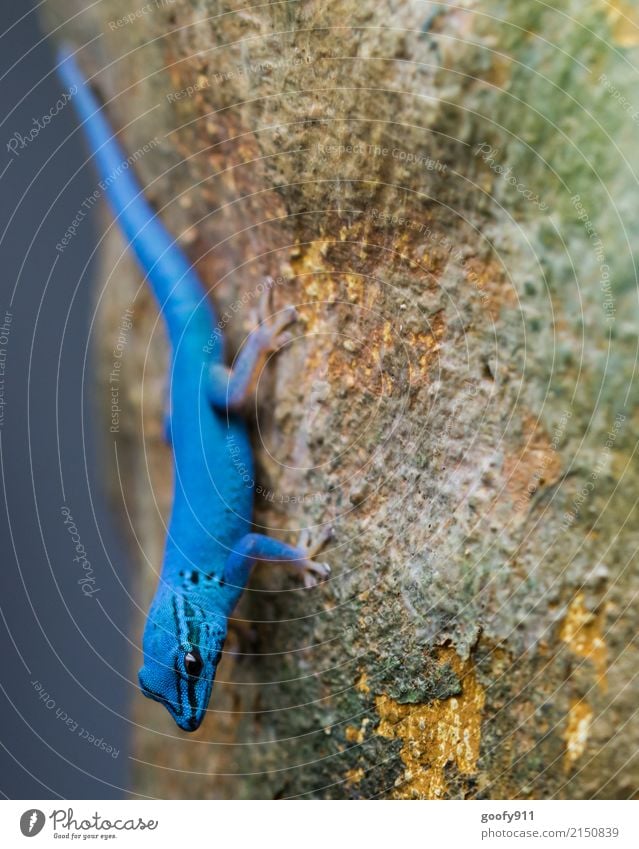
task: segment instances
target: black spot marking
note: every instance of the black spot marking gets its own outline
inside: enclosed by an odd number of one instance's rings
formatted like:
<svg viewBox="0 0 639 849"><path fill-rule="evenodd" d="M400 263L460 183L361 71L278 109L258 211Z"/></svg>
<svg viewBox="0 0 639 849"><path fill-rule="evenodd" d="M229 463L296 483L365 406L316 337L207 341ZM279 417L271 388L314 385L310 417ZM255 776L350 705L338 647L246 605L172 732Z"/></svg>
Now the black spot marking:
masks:
<svg viewBox="0 0 639 849"><path fill-rule="evenodd" d="M180 685L182 678L178 665L178 661L177 657L174 663L175 682L176 690L175 713L181 717L184 713L180 689Z"/></svg>

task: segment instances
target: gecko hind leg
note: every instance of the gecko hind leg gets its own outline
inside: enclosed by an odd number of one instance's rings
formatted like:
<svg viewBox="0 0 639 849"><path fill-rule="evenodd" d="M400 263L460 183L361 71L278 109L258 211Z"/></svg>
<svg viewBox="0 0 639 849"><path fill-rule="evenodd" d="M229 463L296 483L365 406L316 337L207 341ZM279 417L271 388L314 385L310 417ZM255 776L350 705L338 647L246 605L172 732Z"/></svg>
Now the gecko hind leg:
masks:
<svg viewBox="0 0 639 849"><path fill-rule="evenodd" d="M213 364L209 373L209 398L212 405L219 411L238 410L253 391L266 357L291 340L292 336L284 330L299 318L294 307L290 306L273 315L270 312L274 283L269 280L261 296L256 313L257 325L248 337L240 353L232 370L220 364Z"/></svg>

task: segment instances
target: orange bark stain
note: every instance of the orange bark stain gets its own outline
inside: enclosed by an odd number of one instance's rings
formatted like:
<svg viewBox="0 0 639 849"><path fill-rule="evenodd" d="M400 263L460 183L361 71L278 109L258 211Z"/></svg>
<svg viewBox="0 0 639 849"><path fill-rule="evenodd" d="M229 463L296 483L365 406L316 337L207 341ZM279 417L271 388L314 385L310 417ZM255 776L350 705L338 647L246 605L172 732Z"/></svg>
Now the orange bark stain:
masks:
<svg viewBox="0 0 639 849"><path fill-rule="evenodd" d="M574 598L570 605L560 630L560 639L567 644L574 654L590 661L593 665L598 678L597 682L602 691L607 691L606 673L608 656L607 648L603 636L603 632L605 612L604 608L595 613L586 608L584 594L580 592Z"/></svg>
<svg viewBox="0 0 639 849"><path fill-rule="evenodd" d="M381 720L376 733L386 738L401 740L403 744L400 754L405 768L403 779L397 784L393 796L399 799L431 799L444 798L447 791L445 769L448 764L453 764L463 776L476 774L481 740L481 722L485 699L484 689L477 680L472 659L462 661L453 649L443 649L439 655L438 662L450 664L462 682L462 695L422 704L402 704L385 695L376 697L376 706Z"/></svg>
<svg viewBox="0 0 639 849"><path fill-rule="evenodd" d="M477 258L469 258L463 266L464 273L468 282L476 291L482 305L495 322L499 317L502 307L508 307L513 308L517 306L518 298L512 282L507 278L503 266L498 262L491 259L487 261Z"/></svg>
<svg viewBox="0 0 639 849"><path fill-rule="evenodd" d="M568 715L568 721L564 736L566 744L566 751L564 757L564 769L567 773L573 768L576 762L583 754L586 748L593 716L593 711L584 700L574 701Z"/></svg>
<svg viewBox="0 0 639 849"><path fill-rule="evenodd" d="M506 487L514 503L515 511L518 515L524 515L528 510L530 499L540 487L554 484L560 479L561 467L560 455L553 447L547 433L529 414L522 420L523 444L517 454L506 454L504 461L504 474L506 481Z"/></svg>
<svg viewBox="0 0 639 849"><path fill-rule="evenodd" d="M348 770L345 774L346 784L351 786L356 784L360 782L364 775L364 770L360 768Z"/></svg>

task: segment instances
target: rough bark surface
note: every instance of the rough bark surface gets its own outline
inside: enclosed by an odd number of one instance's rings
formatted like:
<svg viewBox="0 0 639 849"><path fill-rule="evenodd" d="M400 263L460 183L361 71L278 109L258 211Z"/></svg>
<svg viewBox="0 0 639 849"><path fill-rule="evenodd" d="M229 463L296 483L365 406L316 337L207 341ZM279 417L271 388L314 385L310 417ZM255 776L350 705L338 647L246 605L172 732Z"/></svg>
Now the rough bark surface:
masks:
<svg viewBox="0 0 639 849"><path fill-rule="evenodd" d="M81 13L55 33L87 46L80 55L130 153L158 139L133 165L153 201L207 281L235 351L250 326L249 308L264 274L277 278L276 307L296 303L302 316L293 341L263 373L253 414L258 471L257 524L289 540L299 527L331 521L336 530L330 582L307 593L289 576L260 567L236 614L256 633L231 640L239 650L222 661L207 723L193 736L177 734L166 712L135 695L135 791L155 797L474 798L629 797L639 782L637 680L636 362L637 120L622 98L634 103L639 20L631 3L568 0L557 10L544 3L491 0L445 4L406 1L275 2L253 6L209 0L158 2L126 23L134 5L126 0L94 4L49 0L47 24L51 30L76 10ZM105 444L109 466L118 461L117 501L127 510L140 576L135 643L157 578L171 493L170 455L161 434L166 344L154 304L113 226L104 240L97 385L107 400L115 341L124 337L120 383L122 419Z"/></svg>

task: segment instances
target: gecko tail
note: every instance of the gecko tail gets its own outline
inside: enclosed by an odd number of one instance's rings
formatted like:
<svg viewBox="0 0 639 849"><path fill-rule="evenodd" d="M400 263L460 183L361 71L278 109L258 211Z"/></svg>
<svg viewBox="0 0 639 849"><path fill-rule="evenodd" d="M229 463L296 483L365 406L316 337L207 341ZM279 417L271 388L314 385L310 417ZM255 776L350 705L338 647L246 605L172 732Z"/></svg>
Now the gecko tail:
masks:
<svg viewBox="0 0 639 849"><path fill-rule="evenodd" d="M72 100L100 178L100 189L104 191L116 219L151 286L167 326L168 333L174 349L186 332L197 334L204 345L221 347L221 335L214 331L217 320L203 284L186 256L166 229L155 211L148 202L132 171L133 157L127 157L115 136L102 107L80 69L71 48L63 45L59 50L57 71L63 83L71 92Z"/></svg>

